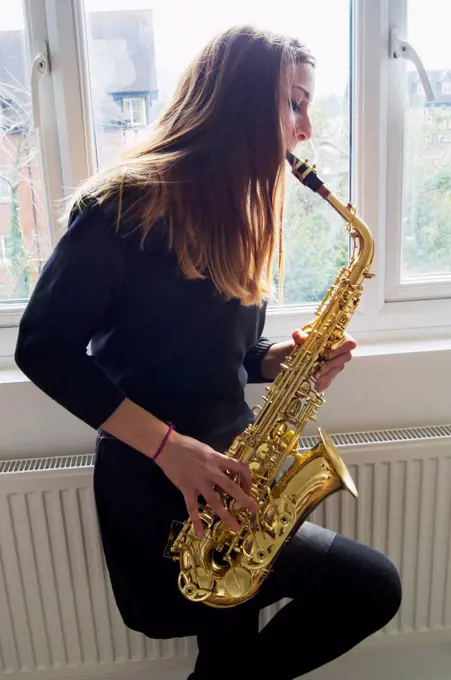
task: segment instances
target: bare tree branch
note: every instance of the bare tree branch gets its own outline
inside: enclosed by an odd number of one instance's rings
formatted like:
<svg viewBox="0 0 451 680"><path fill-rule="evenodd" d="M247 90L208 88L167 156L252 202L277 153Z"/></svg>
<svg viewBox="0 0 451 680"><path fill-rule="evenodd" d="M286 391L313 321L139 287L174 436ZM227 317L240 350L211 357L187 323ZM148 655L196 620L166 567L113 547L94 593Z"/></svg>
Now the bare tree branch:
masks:
<svg viewBox="0 0 451 680"><path fill-rule="evenodd" d="M39 235L36 207L40 200L39 191L36 191L32 175L32 171L37 154L37 149L33 142L34 128L30 93L20 83L9 70L7 73L10 83L0 83L0 98L7 106L3 108L3 124L0 130L0 159L8 164L6 170L0 174L0 178L6 182L11 190L10 215L10 232L9 261L4 270L8 274L9 284L8 297L28 297L33 273L39 271L40 246L36 239ZM19 189L22 185L29 185L29 199L32 206L32 233L35 238L30 238L30 233L25 239L21 218L21 212Z"/></svg>

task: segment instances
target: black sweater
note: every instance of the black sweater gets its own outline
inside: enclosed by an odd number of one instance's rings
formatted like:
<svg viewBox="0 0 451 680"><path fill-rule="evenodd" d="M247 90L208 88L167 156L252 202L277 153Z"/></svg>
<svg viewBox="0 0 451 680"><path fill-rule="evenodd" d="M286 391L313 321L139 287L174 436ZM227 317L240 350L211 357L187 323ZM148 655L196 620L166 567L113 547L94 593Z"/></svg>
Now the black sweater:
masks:
<svg viewBox="0 0 451 680"><path fill-rule="evenodd" d="M189 281L182 276L175 255L169 250L164 222L152 229L143 251L139 249L137 232L124 238L117 233L113 221L96 204L72 215L67 232L63 235L43 270L21 320L15 358L17 365L45 393L81 420L96 429L109 417L126 396L161 419L173 422L177 430L218 446L227 447L234 436L252 420L252 414L244 398L245 382L261 382L261 360L271 344L262 334L265 318L265 307L245 307L236 300L225 302L209 279Z"/></svg>

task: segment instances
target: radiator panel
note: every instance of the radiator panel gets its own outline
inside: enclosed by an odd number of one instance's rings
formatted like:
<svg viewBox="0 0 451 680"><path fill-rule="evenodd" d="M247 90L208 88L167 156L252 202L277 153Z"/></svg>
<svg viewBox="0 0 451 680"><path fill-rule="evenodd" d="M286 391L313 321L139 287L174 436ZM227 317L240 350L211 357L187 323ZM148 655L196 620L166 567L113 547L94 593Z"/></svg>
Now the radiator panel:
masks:
<svg viewBox="0 0 451 680"><path fill-rule="evenodd" d="M123 669L181 662L196 650L192 639L161 641L149 639L124 627L115 605L101 549L92 488L93 456L47 460L4 462L0 480L0 675L11 678L26 674L43 679L101 675ZM353 441L338 446L360 491L357 503L349 494L341 492L327 499L313 513L311 520L376 547L389 556L400 570L404 592L401 610L385 629L374 636L377 641L416 639L420 635L450 634L451 629L451 436L445 428L442 433L408 439L393 435L388 441L377 437L362 439L362 432ZM262 624L275 614L277 606L262 612ZM391 432L415 432L411 429Z"/></svg>

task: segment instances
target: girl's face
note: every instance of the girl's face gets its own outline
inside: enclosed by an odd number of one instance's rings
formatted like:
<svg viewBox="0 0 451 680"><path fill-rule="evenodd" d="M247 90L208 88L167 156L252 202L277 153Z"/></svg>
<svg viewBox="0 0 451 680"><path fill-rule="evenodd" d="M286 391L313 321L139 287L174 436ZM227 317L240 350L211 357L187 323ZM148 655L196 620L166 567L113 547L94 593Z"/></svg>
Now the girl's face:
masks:
<svg viewBox="0 0 451 680"><path fill-rule="evenodd" d="M298 143L310 139L312 132L312 126L309 113L309 108L314 92L314 69L310 64L302 63L286 71L285 76L282 80L280 91L280 107L285 143L288 151L293 152Z"/></svg>

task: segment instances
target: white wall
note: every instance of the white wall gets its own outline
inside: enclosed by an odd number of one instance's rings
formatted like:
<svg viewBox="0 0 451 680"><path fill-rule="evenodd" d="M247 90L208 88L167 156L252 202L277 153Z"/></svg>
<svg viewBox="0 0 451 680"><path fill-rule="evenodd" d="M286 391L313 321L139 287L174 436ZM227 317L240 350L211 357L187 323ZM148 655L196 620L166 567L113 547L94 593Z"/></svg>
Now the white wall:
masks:
<svg viewBox="0 0 451 680"><path fill-rule="evenodd" d="M362 345L351 362L326 392L327 402L319 411L318 424L333 432L442 424L451 422L451 340L445 339L434 342L406 342L382 346ZM95 433L42 393L16 370L2 369L0 373L0 458L92 452ZM248 401L252 405L260 402L263 386L253 385L247 389ZM306 433L314 431L317 425L310 422Z"/></svg>

